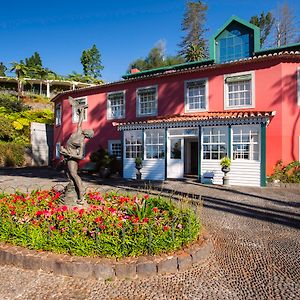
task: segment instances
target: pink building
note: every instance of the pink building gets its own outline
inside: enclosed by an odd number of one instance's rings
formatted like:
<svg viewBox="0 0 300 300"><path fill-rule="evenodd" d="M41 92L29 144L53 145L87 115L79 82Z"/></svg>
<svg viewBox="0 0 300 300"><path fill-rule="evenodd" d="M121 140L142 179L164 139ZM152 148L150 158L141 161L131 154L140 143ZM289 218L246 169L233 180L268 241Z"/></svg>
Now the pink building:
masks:
<svg viewBox="0 0 300 300"><path fill-rule="evenodd" d="M83 128L94 128L95 137L87 142L85 164L89 159L89 154L102 146L121 159L124 178L135 178L135 157L143 157L143 179L163 180L167 178L182 178L189 174L197 175L200 181L221 184L223 175L219 164L222 157L227 156L231 157L230 185L266 186L266 175L272 173L275 163L281 158L285 164L300 158L300 43L267 50L260 50L259 39L259 28L236 17L232 17L211 39L210 58L206 60L128 74L124 75L123 80L98 86L64 92L54 97L56 116L54 138L56 162L60 159L58 150L60 146L65 144L69 136L76 128L76 117L68 101L68 97L80 98L82 102L89 103Z"/></svg>

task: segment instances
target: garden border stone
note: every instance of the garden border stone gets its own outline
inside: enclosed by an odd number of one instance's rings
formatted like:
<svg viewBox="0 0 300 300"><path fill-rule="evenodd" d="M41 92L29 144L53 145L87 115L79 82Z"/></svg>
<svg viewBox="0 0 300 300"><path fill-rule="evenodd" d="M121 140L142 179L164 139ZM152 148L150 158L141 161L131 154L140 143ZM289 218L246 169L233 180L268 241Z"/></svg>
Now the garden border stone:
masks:
<svg viewBox="0 0 300 300"><path fill-rule="evenodd" d="M51 252L30 250L19 246L15 246L3 243L0 243L0 265L10 265L24 269L39 270L54 274L87 279L110 280L115 278L122 279L128 279L145 278L161 274L172 274L189 269L193 266L205 263L209 257L212 250L213 246L210 236L205 231L196 242L185 248L171 254L165 254L153 256L144 256L136 258L126 258L118 260L114 259L85 257L76 257L64 254L56 254Z"/></svg>

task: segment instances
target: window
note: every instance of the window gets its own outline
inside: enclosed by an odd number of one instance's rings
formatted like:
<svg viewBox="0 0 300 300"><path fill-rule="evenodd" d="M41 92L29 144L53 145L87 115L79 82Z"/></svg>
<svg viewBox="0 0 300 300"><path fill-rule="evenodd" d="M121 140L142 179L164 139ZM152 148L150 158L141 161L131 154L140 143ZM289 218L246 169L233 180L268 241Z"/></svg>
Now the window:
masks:
<svg viewBox="0 0 300 300"><path fill-rule="evenodd" d="M225 86L224 90L225 94L224 96L225 100L225 109L236 109L254 107L254 72L245 74L246 73L225 76Z"/></svg>
<svg viewBox="0 0 300 300"><path fill-rule="evenodd" d="M180 138L174 138L170 139L170 158L173 159L181 159L182 157L182 145L181 147L182 139Z"/></svg>
<svg viewBox="0 0 300 300"><path fill-rule="evenodd" d="M60 153L60 149L61 145L59 141L57 144L56 142L55 149L55 155L56 159L60 159L61 154Z"/></svg>
<svg viewBox="0 0 300 300"><path fill-rule="evenodd" d="M78 115L76 109L77 108L72 107L72 121L73 123L77 123L79 119L78 120ZM78 98L75 100L79 101L80 104L87 104L87 97L81 97L83 98ZM85 109L84 112L84 119L82 120L86 121L87 119L87 109Z"/></svg>
<svg viewBox="0 0 300 300"><path fill-rule="evenodd" d="M145 133L145 149L146 159L161 159L165 157L165 151L164 134L164 130L146 130Z"/></svg>
<svg viewBox="0 0 300 300"><path fill-rule="evenodd" d="M121 141L119 140L110 140L109 143L109 153L110 155L114 155L117 159L121 159Z"/></svg>
<svg viewBox="0 0 300 300"><path fill-rule="evenodd" d="M196 111L207 110L207 79L202 79L200 80L192 81L188 81L185 83L186 91L185 90L186 98L186 103L185 110L188 111Z"/></svg>
<svg viewBox="0 0 300 300"><path fill-rule="evenodd" d="M125 131L124 134L125 144L125 148L126 158L131 158L142 157L142 132L141 130L138 130L134 131Z"/></svg>
<svg viewBox="0 0 300 300"><path fill-rule="evenodd" d="M157 88L155 87L150 87L146 88L141 88L137 90L137 116L152 116L157 115Z"/></svg>
<svg viewBox="0 0 300 300"><path fill-rule="evenodd" d="M259 131L258 127L250 126L235 126L237 127L233 127L233 140L232 144L233 148L233 159L254 160L259 160Z"/></svg>
<svg viewBox="0 0 300 300"><path fill-rule="evenodd" d="M55 108L55 125L57 126L61 125L61 104L57 104Z"/></svg>
<svg viewBox="0 0 300 300"><path fill-rule="evenodd" d="M214 160L219 160L223 158L223 157L227 155L227 133L228 129L224 127L206 127L208 128L203 128L202 133L203 158L203 159Z"/></svg>
<svg viewBox="0 0 300 300"><path fill-rule="evenodd" d="M108 93L107 96L107 115L108 119L118 119L125 118L125 92L123 91L121 92L116 92Z"/></svg>

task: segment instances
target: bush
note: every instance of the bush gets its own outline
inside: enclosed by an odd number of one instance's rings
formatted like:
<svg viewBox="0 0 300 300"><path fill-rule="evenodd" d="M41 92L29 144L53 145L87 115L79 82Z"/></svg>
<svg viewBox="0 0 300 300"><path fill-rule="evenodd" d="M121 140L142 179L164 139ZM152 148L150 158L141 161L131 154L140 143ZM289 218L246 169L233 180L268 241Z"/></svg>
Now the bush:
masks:
<svg viewBox="0 0 300 300"><path fill-rule="evenodd" d="M274 168L274 172L269 178L270 182L271 181L279 180L280 182L287 183L300 183L300 162L298 161L294 161L285 166L282 161L283 160L279 160L276 164Z"/></svg>
<svg viewBox="0 0 300 300"><path fill-rule="evenodd" d="M42 249L56 252L82 256L102 256L113 257L136 256L147 254L157 254L176 250L196 239L200 232L200 222L195 213L189 208L180 209L175 205L157 197L120 195L113 193L103 195L97 192L87 194L86 198L90 205L87 209L74 207L73 209L60 205L60 193L53 191L36 191L29 194L0 195L0 241L7 242L37 250Z"/></svg>
<svg viewBox="0 0 300 300"><path fill-rule="evenodd" d="M10 167L23 166L25 160L24 156L25 152L25 145L13 143L0 143L0 166Z"/></svg>
<svg viewBox="0 0 300 300"><path fill-rule="evenodd" d="M30 107L23 104L22 100L18 100L16 96L14 95L9 94L5 93L0 93L0 107L3 107L7 110L6 111L10 113L15 112L19 112L30 109Z"/></svg>

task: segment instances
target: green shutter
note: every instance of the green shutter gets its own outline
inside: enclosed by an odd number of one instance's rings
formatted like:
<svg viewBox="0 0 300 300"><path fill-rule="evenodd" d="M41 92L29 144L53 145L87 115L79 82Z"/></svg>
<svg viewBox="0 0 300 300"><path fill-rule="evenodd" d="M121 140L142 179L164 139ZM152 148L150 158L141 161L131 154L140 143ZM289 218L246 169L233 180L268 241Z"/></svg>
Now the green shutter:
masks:
<svg viewBox="0 0 300 300"><path fill-rule="evenodd" d="M252 77L251 74L246 74L248 75L235 76L231 77L227 77L225 80L226 83L230 83L242 81L251 80Z"/></svg>

